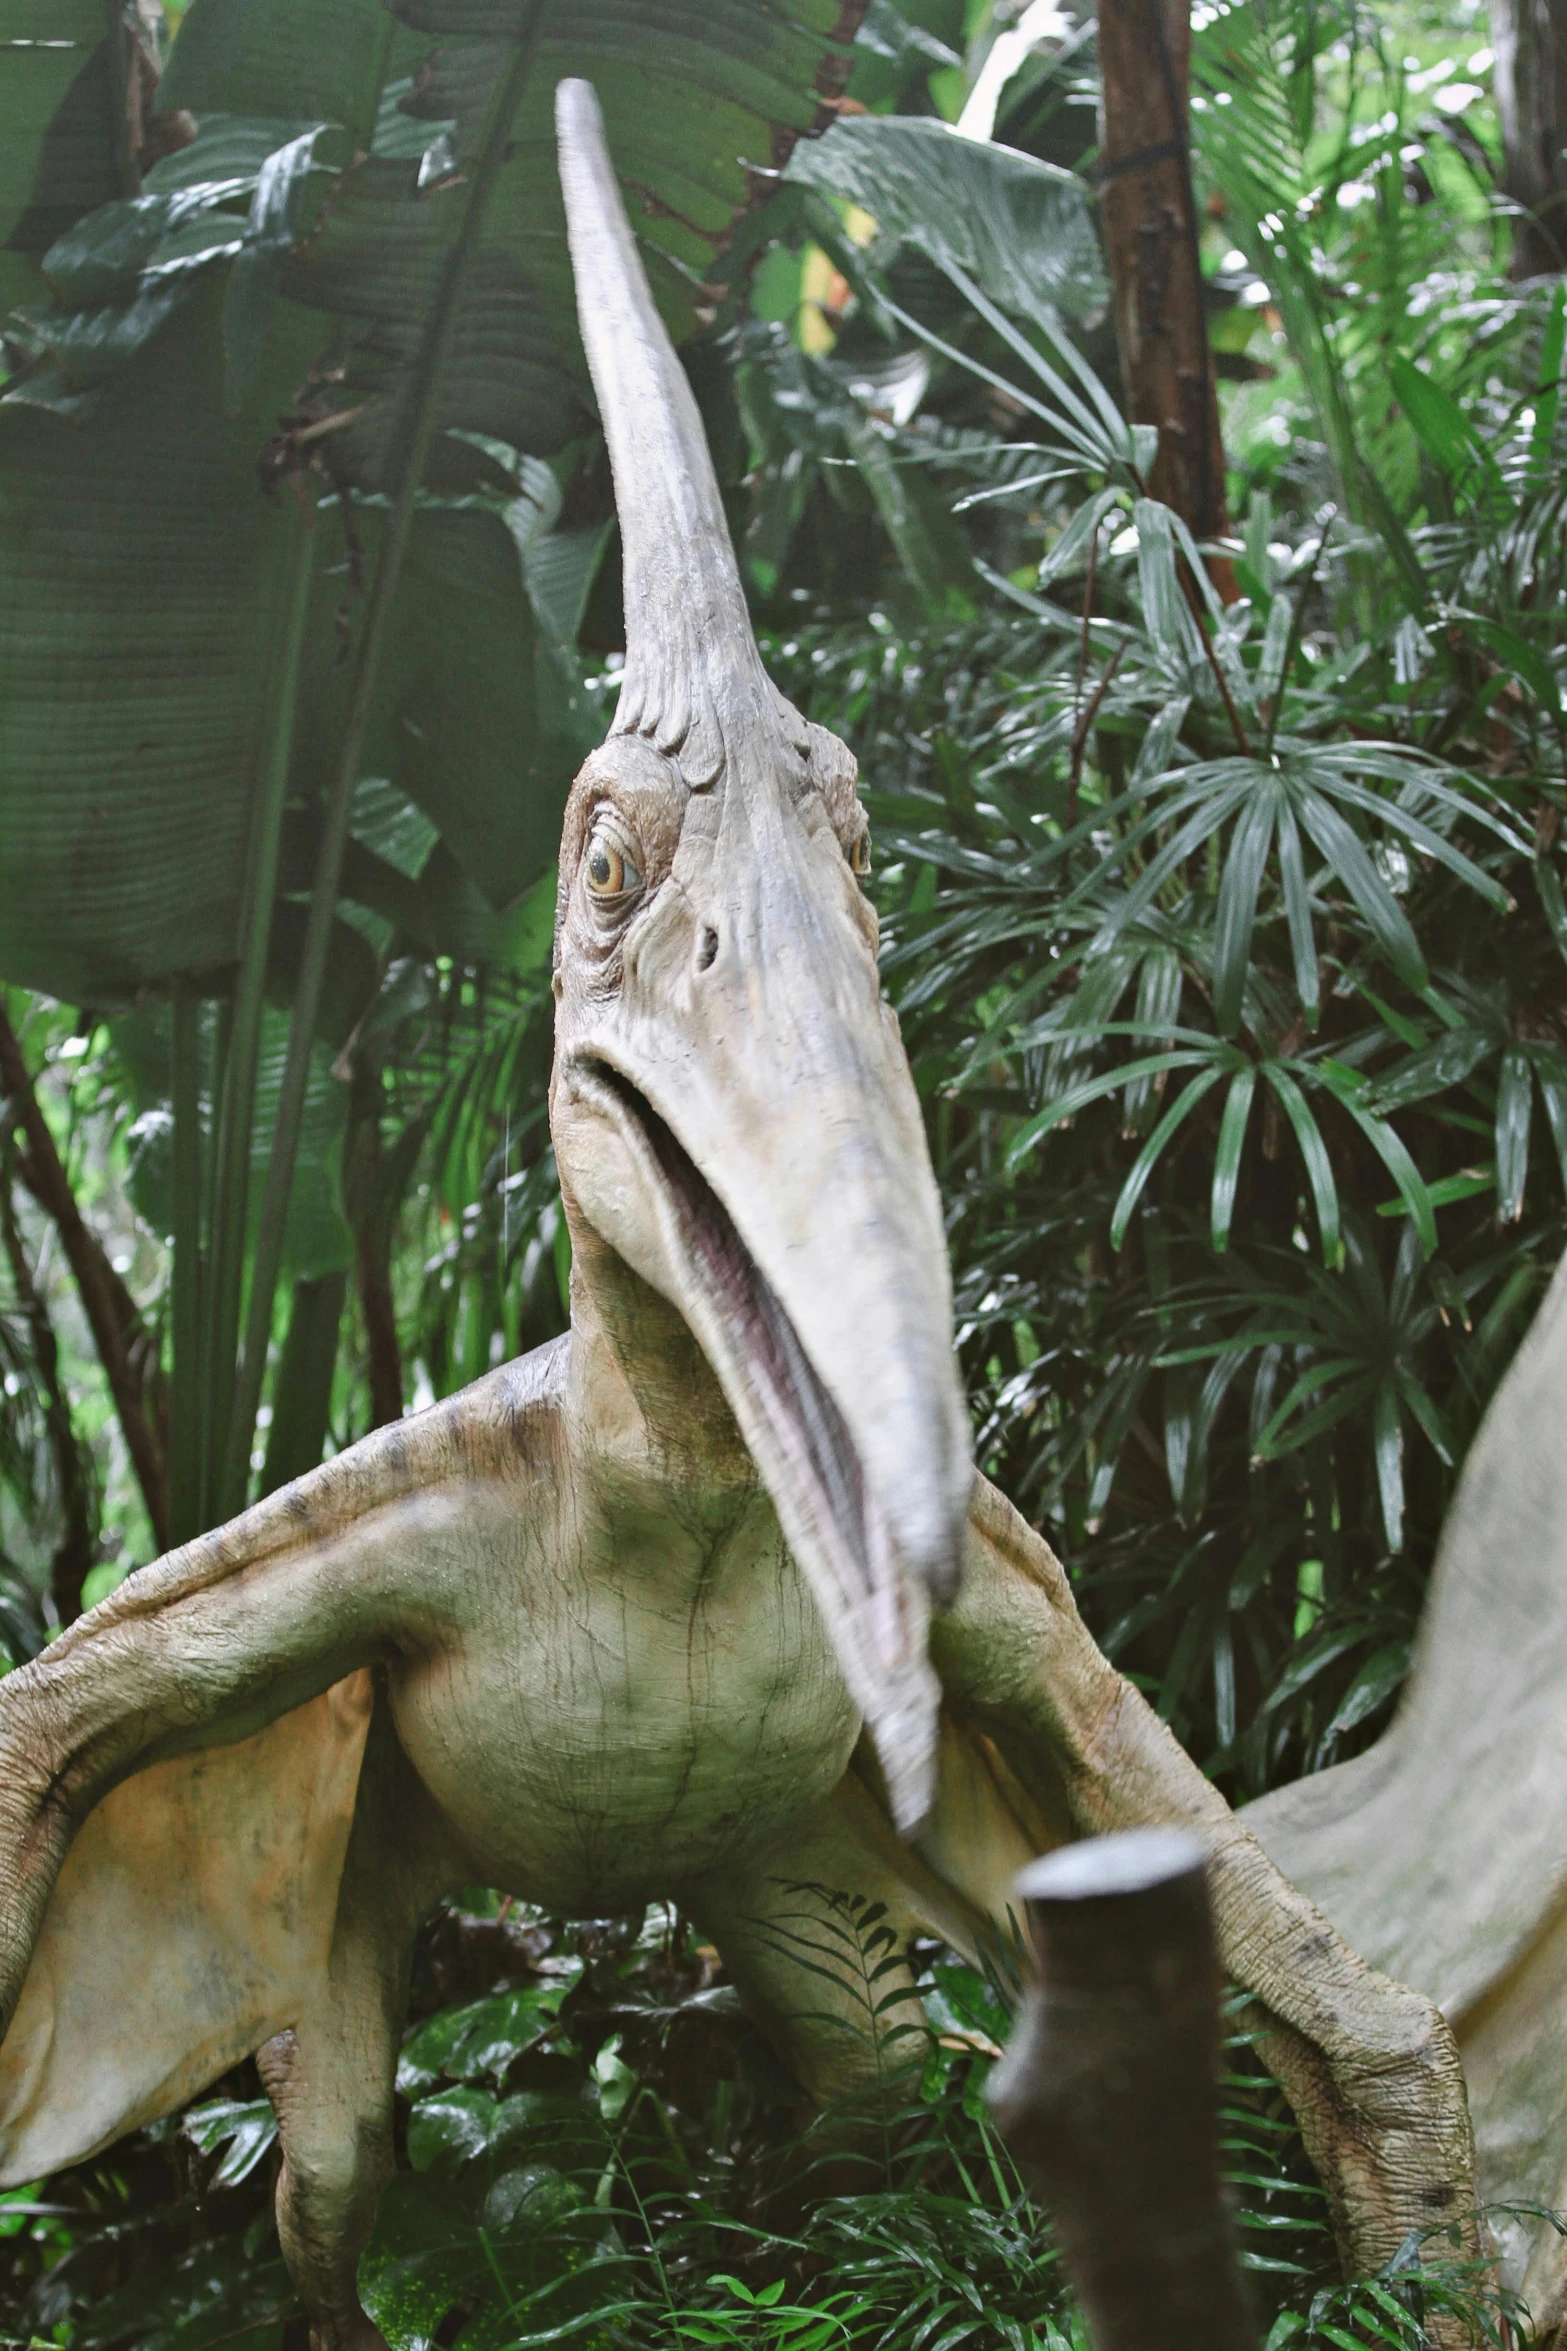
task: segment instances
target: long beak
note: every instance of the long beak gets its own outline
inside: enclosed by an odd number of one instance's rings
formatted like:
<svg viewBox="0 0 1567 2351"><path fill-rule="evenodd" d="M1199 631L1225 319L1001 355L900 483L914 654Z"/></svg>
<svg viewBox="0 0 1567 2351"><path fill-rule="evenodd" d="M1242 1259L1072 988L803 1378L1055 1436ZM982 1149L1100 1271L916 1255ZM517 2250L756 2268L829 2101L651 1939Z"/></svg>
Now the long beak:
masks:
<svg viewBox="0 0 1567 2351"><path fill-rule="evenodd" d="M917 1101L893 1018L879 997L869 925L831 829L802 830L779 797L771 824L755 822L772 794L725 795L717 827L687 828L670 877L629 945L621 991L569 1052L556 1102L557 1134L586 1113L600 1139L563 1155L582 1215L684 1316L712 1365L822 1614L846 1681L874 1736L896 1819L910 1830L931 1803L938 1691L925 1653L929 1607L954 1595L972 1475L967 1418L954 1366L946 1244Z"/></svg>

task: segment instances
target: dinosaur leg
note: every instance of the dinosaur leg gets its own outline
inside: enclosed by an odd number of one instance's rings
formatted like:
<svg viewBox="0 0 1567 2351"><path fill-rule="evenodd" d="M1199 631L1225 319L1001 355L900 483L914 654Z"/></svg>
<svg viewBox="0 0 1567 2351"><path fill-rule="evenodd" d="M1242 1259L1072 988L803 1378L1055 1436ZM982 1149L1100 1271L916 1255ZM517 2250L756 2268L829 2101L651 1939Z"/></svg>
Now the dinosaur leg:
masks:
<svg viewBox="0 0 1567 2351"><path fill-rule="evenodd" d="M872 2107L896 2102L927 2053L926 2027L906 1954L909 1937L924 1925L896 1874L860 1831L856 1811L869 1803L853 1778L779 1847L717 1883L706 1883L689 1899L693 1917L714 1940L751 2011L794 2077L821 2105Z"/></svg>
<svg viewBox="0 0 1567 2351"><path fill-rule="evenodd" d="M1079 1835L1166 1821L1187 1824L1207 1842L1221 1957L1232 1979L1255 1997L1265 2056L1285 2087L1328 2195L1342 2260L1350 2275L1375 2271L1414 2233L1452 2222L1472 2247L1476 2204L1473 2145L1462 2070L1452 2032L1435 2004L1368 1967L1278 1869L1131 1684L1104 1659L1079 1616L1065 1574L1046 1544L983 1479L970 1514L971 1541L960 1599L933 1629L932 1654L952 1716L990 1740L1047 1817L1065 1817Z"/></svg>
<svg viewBox="0 0 1567 2351"><path fill-rule="evenodd" d="M311 2351L386 2351L385 2340L361 2308L357 2266L372 2229L379 2196L394 2167L392 2132L394 2077L407 2000L411 1955L418 1924L453 1880L452 1843L399 1746L382 1697L372 1722L321 2000L258 2052L258 2068L278 2116L282 2156L276 2207L281 2249L310 2323Z"/></svg>

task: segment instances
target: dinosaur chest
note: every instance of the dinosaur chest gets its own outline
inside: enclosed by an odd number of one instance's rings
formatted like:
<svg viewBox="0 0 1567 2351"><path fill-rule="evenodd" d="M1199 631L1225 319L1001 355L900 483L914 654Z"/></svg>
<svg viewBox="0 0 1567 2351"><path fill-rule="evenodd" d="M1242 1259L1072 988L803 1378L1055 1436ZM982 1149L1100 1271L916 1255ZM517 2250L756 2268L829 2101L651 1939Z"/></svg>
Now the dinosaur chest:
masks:
<svg viewBox="0 0 1567 2351"><path fill-rule="evenodd" d="M768 1503L754 1496L717 1532L632 1516L522 1538L497 1524L476 1584L485 1602L424 1661L413 1655L394 1679L393 1705L404 1748L487 1880L555 1910L582 1916L619 1910L746 1864L787 1838L789 1825L830 1792L845 1768L860 1726L811 1595L786 1551Z"/></svg>

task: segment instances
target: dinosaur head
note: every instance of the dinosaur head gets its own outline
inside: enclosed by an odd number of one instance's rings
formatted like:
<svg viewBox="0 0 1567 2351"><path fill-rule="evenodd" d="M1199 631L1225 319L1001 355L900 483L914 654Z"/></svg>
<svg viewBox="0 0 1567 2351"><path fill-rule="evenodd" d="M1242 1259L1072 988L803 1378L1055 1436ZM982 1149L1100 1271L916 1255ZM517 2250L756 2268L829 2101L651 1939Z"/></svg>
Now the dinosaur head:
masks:
<svg viewBox="0 0 1567 2351"><path fill-rule="evenodd" d="M919 1107L894 1016L878 987L876 918L863 888L870 842L848 750L789 706L762 669L697 408L650 296L623 212L592 87L567 80L556 94L561 167L581 323L613 468L623 547L627 659L613 732L576 779L563 830L556 954L557 1036L551 1127L570 1212L682 1314L710 1363L824 1617L846 1680L874 1735L898 1820L911 1827L930 1802L937 1696L925 1649L929 1605L954 1593L971 1478L968 1425L955 1367L944 1229Z"/></svg>

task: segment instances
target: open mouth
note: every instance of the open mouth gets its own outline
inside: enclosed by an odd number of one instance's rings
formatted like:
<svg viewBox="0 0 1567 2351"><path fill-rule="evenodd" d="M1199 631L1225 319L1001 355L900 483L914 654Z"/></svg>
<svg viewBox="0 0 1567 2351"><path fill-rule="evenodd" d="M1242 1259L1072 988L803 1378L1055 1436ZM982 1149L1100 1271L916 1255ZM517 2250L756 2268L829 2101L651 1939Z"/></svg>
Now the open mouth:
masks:
<svg viewBox="0 0 1567 2351"><path fill-rule="evenodd" d="M612 1117L657 1194L668 1246L680 1269L678 1303L715 1372L773 1501L783 1535L817 1602L846 1683L875 1740L894 1820L910 1834L932 1802L939 1693L925 1651L928 1605L925 1587L901 1562L843 1413L816 1370L785 1307L754 1258L729 1211L665 1120L632 1081L597 1055L573 1057L573 1083Z"/></svg>
<svg viewBox="0 0 1567 2351"><path fill-rule="evenodd" d="M612 1097L623 1120L640 1136L661 1177L690 1273L729 1339L733 1371L744 1381L784 1461L789 1483L817 1521L817 1537L833 1540L864 1604L874 1606L893 1584L885 1525L868 1492L861 1462L842 1414L812 1365L782 1304L743 1242L728 1211L659 1113L633 1084L601 1058L577 1061L574 1072Z"/></svg>

